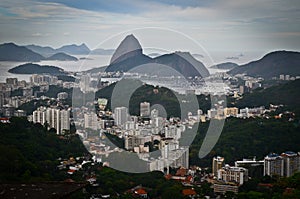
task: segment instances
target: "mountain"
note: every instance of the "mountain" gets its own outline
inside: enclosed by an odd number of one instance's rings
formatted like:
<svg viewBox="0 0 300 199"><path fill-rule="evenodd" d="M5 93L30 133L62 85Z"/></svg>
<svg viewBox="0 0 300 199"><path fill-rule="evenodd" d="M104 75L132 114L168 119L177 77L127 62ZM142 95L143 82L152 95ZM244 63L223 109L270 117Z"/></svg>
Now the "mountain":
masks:
<svg viewBox="0 0 300 199"><path fill-rule="evenodd" d="M190 53L186 52L174 52L176 53L167 54L154 58L154 62L160 64L169 66L174 69L178 72L185 77L189 77L198 76L205 77L209 76L209 72L205 66L199 61L194 58Z"/></svg>
<svg viewBox="0 0 300 199"><path fill-rule="evenodd" d="M43 74L60 75L65 75L66 73L64 70L58 67L46 65L41 65L29 63L27 63L15 67L9 70L8 72L16 74Z"/></svg>
<svg viewBox="0 0 300 199"><path fill-rule="evenodd" d="M111 59L110 64L111 65L125 60L132 57L143 55L142 48L138 40L131 34L131 35L126 36L124 40L123 40L115 51Z"/></svg>
<svg viewBox="0 0 300 199"><path fill-rule="evenodd" d="M109 64L106 69L107 72L112 72L121 71L125 72L130 70L134 70L134 72L140 72L149 74L164 75L178 75L178 73L186 77L200 76L205 77L209 76L209 72L201 62L196 60L190 53L184 52L177 52L169 54L162 55L158 57L152 58L144 54L143 55L143 50L138 40L131 34L131 35L126 36L124 40L120 44L114 53ZM136 67L138 66L144 66L142 67Z"/></svg>
<svg viewBox="0 0 300 199"><path fill-rule="evenodd" d="M89 53L91 54L98 55L112 55L113 54L115 50L113 49L107 49L98 48L98 49L93 50Z"/></svg>
<svg viewBox="0 0 300 199"><path fill-rule="evenodd" d="M130 70L136 67L137 66L151 62L151 58L143 54L141 45L140 44L136 38L131 34L131 35L126 36L124 40L123 40L115 51L110 61L109 65L106 69L107 72L121 71L125 72Z"/></svg>
<svg viewBox="0 0 300 199"><path fill-rule="evenodd" d="M286 74L294 76L300 75L300 53L298 52L286 51L276 51L268 54L259 60L248 63L249 64L242 65L231 70L227 73L234 75L239 74L246 74L250 76L257 77L262 77L266 79L270 79L273 77L278 77L282 74Z"/></svg>
<svg viewBox="0 0 300 199"><path fill-rule="evenodd" d="M32 50L32 51L42 55L45 57L48 57L56 53L56 50L54 48L46 46L47 47L37 46L39 45L35 45L31 44L33 45L26 45L25 47L30 50Z"/></svg>
<svg viewBox="0 0 300 199"><path fill-rule="evenodd" d="M64 53L57 53L47 58L47 60L51 60L66 61L77 61L79 60L75 57Z"/></svg>
<svg viewBox="0 0 300 199"><path fill-rule="evenodd" d="M25 47L16 45L17 44L11 43L5 43L0 45L0 61L18 61L22 62L27 61L37 62L43 60L44 58L43 56L30 50Z"/></svg>
<svg viewBox="0 0 300 199"><path fill-rule="evenodd" d="M231 62L224 62L226 63L222 63L211 66L210 68L215 69L227 70L231 70L239 66L238 64Z"/></svg>
<svg viewBox="0 0 300 199"><path fill-rule="evenodd" d="M46 46L46 47L35 45L30 45L24 46L27 48L46 57L48 57L58 53L72 54L77 55L84 54L88 54L91 52L89 48L84 44L78 45L72 44L70 45L66 45L61 47L57 49L55 49L51 47Z"/></svg>
<svg viewBox="0 0 300 199"><path fill-rule="evenodd" d="M255 90L251 93L247 93L243 95L243 98L236 101L236 105L238 108L247 107L255 107L264 106L268 107L270 103L271 104L277 104L275 105L281 104L285 105L289 110L294 111L298 111L300 114L300 94L299 90L300 86L300 79L296 79L298 80L291 81L264 89L257 89Z"/></svg>
<svg viewBox="0 0 300 199"><path fill-rule="evenodd" d="M56 52L61 52L74 55L85 55L90 53L92 51L84 44L79 45L71 44L72 45L67 45L63 46L60 48L56 49Z"/></svg>

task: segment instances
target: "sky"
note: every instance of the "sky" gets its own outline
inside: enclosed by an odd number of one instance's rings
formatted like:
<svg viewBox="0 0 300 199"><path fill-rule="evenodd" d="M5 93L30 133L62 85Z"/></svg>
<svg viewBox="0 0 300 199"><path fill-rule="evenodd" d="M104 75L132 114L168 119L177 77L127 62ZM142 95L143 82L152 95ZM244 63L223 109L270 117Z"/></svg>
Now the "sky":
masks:
<svg viewBox="0 0 300 199"><path fill-rule="evenodd" d="M198 53L196 46L200 46L207 51L223 51L242 52L255 51L266 52L276 50L291 50L300 51L300 0L254 0L250 1L238 0L188 0L184 1L174 0L51 0L0 0L0 43L14 42L20 45L35 44L57 48L63 45L72 43L77 44L85 43L90 49L100 48L114 48L127 33L137 35L142 46L153 47L171 50L178 50L182 48ZM196 45L186 45L189 43L196 43Z"/></svg>

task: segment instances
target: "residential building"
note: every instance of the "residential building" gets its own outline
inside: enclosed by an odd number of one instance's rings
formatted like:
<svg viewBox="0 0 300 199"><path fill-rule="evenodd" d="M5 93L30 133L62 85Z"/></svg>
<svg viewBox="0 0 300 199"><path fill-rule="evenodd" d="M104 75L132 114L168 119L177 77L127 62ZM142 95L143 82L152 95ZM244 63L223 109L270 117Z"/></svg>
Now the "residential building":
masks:
<svg viewBox="0 0 300 199"><path fill-rule="evenodd" d="M114 115L115 125L120 126L126 123L128 119L128 109L125 107L116 107L114 110Z"/></svg>
<svg viewBox="0 0 300 199"><path fill-rule="evenodd" d="M39 123L43 125L44 125L47 123L49 128L53 128L56 129L57 133L58 134L62 134L64 130L70 130L70 110L62 110L55 108L53 108L39 107L37 110L33 111L33 114L32 119L33 123Z"/></svg>
<svg viewBox="0 0 300 199"><path fill-rule="evenodd" d="M222 168L224 165L224 157L216 156L218 157L214 157L213 160L212 167L212 171L213 175L217 177L218 175L218 170Z"/></svg>
<svg viewBox="0 0 300 199"><path fill-rule="evenodd" d="M225 109L224 107L224 114L226 117L230 117L231 116L236 117L238 115L239 111L239 109L235 107L229 107L231 108L226 107Z"/></svg>
<svg viewBox="0 0 300 199"><path fill-rule="evenodd" d="M144 102L140 103L140 116L143 117L149 117L150 115L150 103L148 102Z"/></svg>
<svg viewBox="0 0 300 199"><path fill-rule="evenodd" d="M242 167L232 167L228 165L224 165L226 166L218 170L218 180L221 180L225 182L226 183L232 182L241 185L246 181L248 181L248 170Z"/></svg>
<svg viewBox="0 0 300 199"><path fill-rule="evenodd" d="M300 171L300 158L299 154L298 154L294 152L288 151L281 154L282 159L283 157L284 163L284 176L289 177L296 173Z"/></svg>
<svg viewBox="0 0 300 199"><path fill-rule="evenodd" d="M60 100L64 100L68 98L68 93L64 92L61 92L57 94L57 98Z"/></svg>
<svg viewBox="0 0 300 199"><path fill-rule="evenodd" d="M238 192L238 186L233 184L222 184L216 183L213 185L214 191L215 193L219 193L224 194L227 192L239 193Z"/></svg>
<svg viewBox="0 0 300 199"><path fill-rule="evenodd" d="M93 113L94 112L90 113L85 113L84 116L84 127L87 128L91 129L96 130L100 128L100 124L98 120L98 118L96 114L97 113Z"/></svg>
<svg viewBox="0 0 300 199"><path fill-rule="evenodd" d="M278 154L272 153L268 155L264 158L264 175L275 176L273 175L284 176L284 159L280 156Z"/></svg>

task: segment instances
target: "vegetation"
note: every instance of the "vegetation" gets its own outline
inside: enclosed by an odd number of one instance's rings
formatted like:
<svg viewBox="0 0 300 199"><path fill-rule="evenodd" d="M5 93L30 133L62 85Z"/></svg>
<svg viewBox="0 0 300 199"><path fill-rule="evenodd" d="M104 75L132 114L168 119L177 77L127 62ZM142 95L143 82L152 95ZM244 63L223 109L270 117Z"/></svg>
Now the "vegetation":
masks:
<svg viewBox="0 0 300 199"><path fill-rule="evenodd" d="M60 75L64 75L67 73L63 71L64 70L60 68L55 66L43 65L44 66L40 65L31 63L25 63L27 64L23 64L10 69L9 70L8 72L16 74L43 74Z"/></svg>
<svg viewBox="0 0 300 199"><path fill-rule="evenodd" d="M271 152L275 152L280 153L288 150L297 152L300 151L299 145L300 135L300 125L298 120L288 122L288 119L273 119L251 118L247 119L227 118L222 133L217 143L209 154L205 158L201 159L198 158L199 150L203 141L209 125L209 123L200 123L198 132L190 148L190 165L211 166L212 157L219 155L225 157L226 163L232 163L237 160L241 160L243 158L256 156L259 160Z"/></svg>
<svg viewBox="0 0 300 199"><path fill-rule="evenodd" d="M244 107L253 107L264 106L268 107L270 103L271 104L279 105L280 104L286 105L286 108L292 111L300 112L300 108L299 110L300 104L300 94L299 90L300 84L300 80L294 80L296 81L291 81L284 84L280 84L266 89L257 89L252 92L253 93L248 93L244 94L242 99L237 101L236 102L236 106L241 108Z"/></svg>
<svg viewBox="0 0 300 199"><path fill-rule="evenodd" d="M296 174L292 176L287 178L283 178L264 176L263 178L259 179L253 179L247 182L241 186L239 190L239 194L235 196L242 199L255 198L299 198L300 192L300 173L296 173Z"/></svg>
<svg viewBox="0 0 300 199"><path fill-rule="evenodd" d="M1 161L0 168L0 182L17 182L40 181L59 180L63 180L67 177L58 171L56 167L59 163L58 158L65 158L81 156L88 153L77 135L73 135L66 137L60 137L39 124L34 124L27 121L27 118L11 118L10 123L6 124L0 123L0 134L1 138L0 143L0 157Z"/></svg>

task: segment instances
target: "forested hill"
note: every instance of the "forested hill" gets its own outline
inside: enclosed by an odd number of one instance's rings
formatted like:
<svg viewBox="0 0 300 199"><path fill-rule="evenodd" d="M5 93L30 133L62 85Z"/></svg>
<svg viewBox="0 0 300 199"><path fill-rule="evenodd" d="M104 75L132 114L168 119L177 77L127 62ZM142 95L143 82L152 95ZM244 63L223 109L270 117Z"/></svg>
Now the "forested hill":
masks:
<svg viewBox="0 0 300 199"><path fill-rule="evenodd" d="M300 113L300 79L297 80L293 81L292 81L282 84L270 87L266 89L260 89L260 88L255 90L251 93L247 93L243 95L243 98L237 101L236 104L239 108L246 107L251 107L264 106L268 107L270 103L273 104L280 104L284 105L291 111L295 111Z"/></svg>
<svg viewBox="0 0 300 199"><path fill-rule="evenodd" d="M222 133L217 143L209 154L205 158L201 159L198 158L199 149L203 141L209 125L209 123L200 123L198 133L190 148L190 165L211 166L212 158L218 155L225 157L225 162L228 163L234 164L234 161L256 156L260 160L262 159L271 152L280 153L287 151L292 151L296 152L300 151L299 143L300 137L300 125L299 120L289 121L286 119L273 119L251 118L247 119L227 118Z"/></svg>
<svg viewBox="0 0 300 199"><path fill-rule="evenodd" d="M74 135L63 139L54 132L49 131L39 124L34 124L27 121L27 118L11 118L10 123L6 124L0 123L0 157L1 161L0 168L0 183L7 182L44 181L65 180L68 176L58 174L56 166L59 164L58 158L80 157L88 153L88 152L77 135Z"/></svg>

